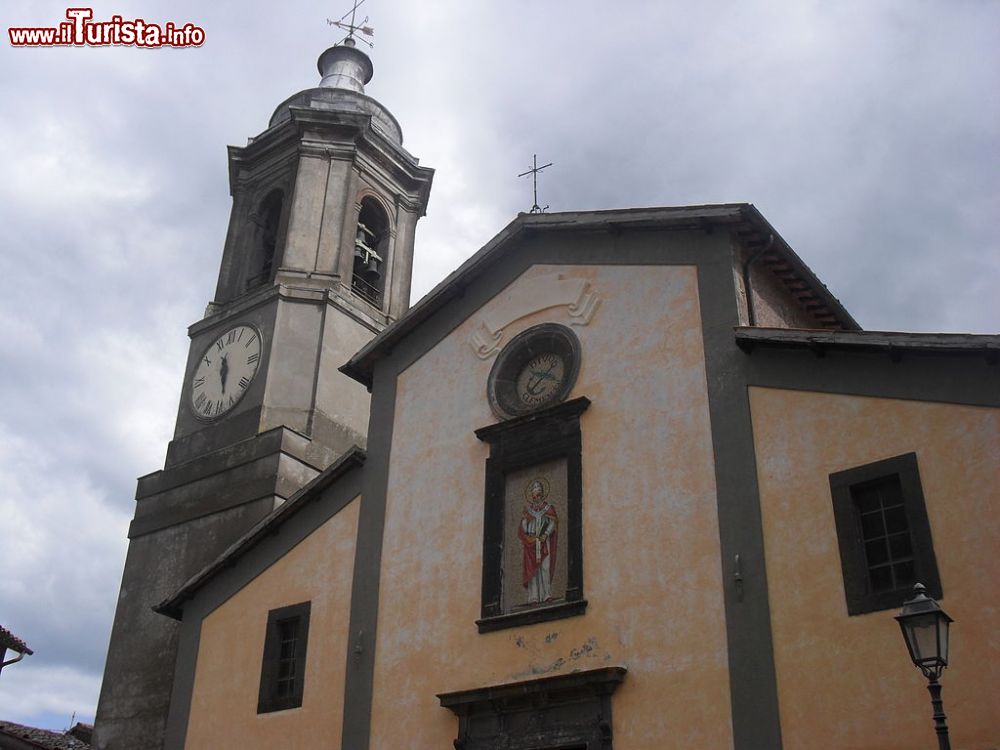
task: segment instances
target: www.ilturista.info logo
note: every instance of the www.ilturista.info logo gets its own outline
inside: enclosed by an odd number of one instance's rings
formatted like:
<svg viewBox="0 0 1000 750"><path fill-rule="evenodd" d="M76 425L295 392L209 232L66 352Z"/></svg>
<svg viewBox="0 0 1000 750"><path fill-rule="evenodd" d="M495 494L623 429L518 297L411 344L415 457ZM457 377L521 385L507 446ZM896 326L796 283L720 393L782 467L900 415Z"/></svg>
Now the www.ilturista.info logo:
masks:
<svg viewBox="0 0 1000 750"><path fill-rule="evenodd" d="M67 20L54 27L8 27L9 40L12 46L34 47L59 46L131 46L148 48L171 47L200 47L205 41L205 30L191 23L179 24L168 22L163 24L149 23L142 19L124 20L122 16L115 15L108 21L94 22L92 8L67 8L66 15Z"/></svg>

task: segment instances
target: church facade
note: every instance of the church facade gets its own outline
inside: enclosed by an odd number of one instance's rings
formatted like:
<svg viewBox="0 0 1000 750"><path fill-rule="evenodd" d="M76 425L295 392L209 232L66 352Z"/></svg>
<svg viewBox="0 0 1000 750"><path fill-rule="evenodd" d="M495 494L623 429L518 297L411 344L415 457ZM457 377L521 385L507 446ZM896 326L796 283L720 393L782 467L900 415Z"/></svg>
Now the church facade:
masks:
<svg viewBox="0 0 1000 750"><path fill-rule="evenodd" d="M389 112L363 94L371 63L355 48L338 46L319 59L325 82L279 106L269 130L230 156L235 205L217 295L206 319L195 326L176 434L164 471L143 479L97 724L97 747L271 747L645 750L649 748L910 748L929 745L931 728L922 678L909 662L893 617L920 581L956 621L944 695L956 747L985 750L1000 742L987 695L999 676L989 617L996 565L1000 416L1000 336L866 333L753 206L741 204L521 215L421 301L407 310L414 224L426 206L431 174L403 151Z"/></svg>

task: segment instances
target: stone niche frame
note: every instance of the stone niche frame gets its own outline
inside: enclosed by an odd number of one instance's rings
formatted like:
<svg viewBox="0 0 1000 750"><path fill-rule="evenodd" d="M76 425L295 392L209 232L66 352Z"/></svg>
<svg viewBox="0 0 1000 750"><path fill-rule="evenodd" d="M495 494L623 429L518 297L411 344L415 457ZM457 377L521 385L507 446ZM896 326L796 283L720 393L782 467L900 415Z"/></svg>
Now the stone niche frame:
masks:
<svg viewBox="0 0 1000 750"><path fill-rule="evenodd" d="M508 750L535 750L539 748L559 748L563 750L612 750L612 735L611 696L625 677L627 670L619 665L489 687L439 694L439 702L459 717L459 732L454 744L455 750L494 750L500 746Z"/></svg>
<svg viewBox="0 0 1000 750"><path fill-rule="evenodd" d="M490 457L486 460L481 619L475 621L481 633L584 614L587 604L583 596L582 534L582 446L580 416L592 403L585 396L537 412L475 430L476 437L490 445ZM560 554L566 554L567 570L565 598L555 603L540 605L514 612L503 612L503 576L505 505L507 474L559 459L566 461L567 517L559 543Z"/></svg>

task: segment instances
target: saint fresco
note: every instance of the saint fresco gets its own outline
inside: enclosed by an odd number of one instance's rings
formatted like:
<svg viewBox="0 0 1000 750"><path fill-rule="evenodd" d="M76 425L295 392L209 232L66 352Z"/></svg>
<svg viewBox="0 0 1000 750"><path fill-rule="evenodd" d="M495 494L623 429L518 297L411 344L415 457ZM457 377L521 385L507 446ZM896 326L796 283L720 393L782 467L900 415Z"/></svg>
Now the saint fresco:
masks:
<svg viewBox="0 0 1000 750"><path fill-rule="evenodd" d="M509 473L506 478L503 589L504 610L508 612L562 601L565 597L567 568L565 550L560 548L560 539L566 520L566 461L562 459Z"/></svg>

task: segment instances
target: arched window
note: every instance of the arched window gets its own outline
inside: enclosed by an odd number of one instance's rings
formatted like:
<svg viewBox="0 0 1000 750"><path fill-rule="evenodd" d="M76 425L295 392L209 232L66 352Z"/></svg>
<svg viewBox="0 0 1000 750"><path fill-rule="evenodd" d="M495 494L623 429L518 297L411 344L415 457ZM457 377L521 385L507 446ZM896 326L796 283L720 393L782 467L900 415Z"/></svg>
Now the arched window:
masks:
<svg viewBox="0 0 1000 750"><path fill-rule="evenodd" d="M283 194L281 190L275 189L268 193L261 203L259 209L250 217L255 226L253 249L250 257L247 275L247 289L271 281L283 202Z"/></svg>
<svg viewBox="0 0 1000 750"><path fill-rule="evenodd" d="M376 200L370 197L362 199L354 246L354 258L351 284L353 292L377 307L381 307L385 278L385 265L388 251L389 223L385 212Z"/></svg>

